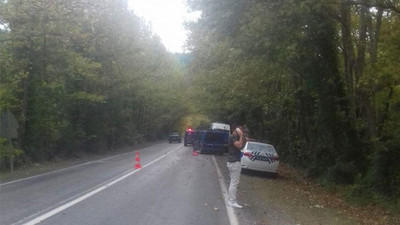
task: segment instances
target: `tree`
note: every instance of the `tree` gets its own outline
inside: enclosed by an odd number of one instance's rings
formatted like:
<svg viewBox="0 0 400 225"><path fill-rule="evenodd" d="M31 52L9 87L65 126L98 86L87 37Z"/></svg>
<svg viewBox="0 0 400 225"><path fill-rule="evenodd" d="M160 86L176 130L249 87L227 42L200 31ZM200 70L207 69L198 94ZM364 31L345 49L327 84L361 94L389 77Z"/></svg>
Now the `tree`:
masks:
<svg viewBox="0 0 400 225"><path fill-rule="evenodd" d="M150 139L159 138L166 134L168 126L179 117L177 111L186 112L183 95L176 90L185 87L181 81L183 76L175 58L165 50L160 41L141 20L128 9L126 1L96 0L52 1L28 1L13 0L2 2L0 6L1 22L6 29L1 30L0 54L5 57L1 59L2 87L6 87L0 94L1 104L8 107L17 117L20 125L18 144L24 151L27 158L34 161L38 161L64 155L73 155L83 151L92 151L115 148L135 143L146 138Z"/></svg>
<svg viewBox="0 0 400 225"><path fill-rule="evenodd" d="M203 111L215 118L247 124L255 137L268 140L278 147L281 158L295 166L302 168L308 176L321 177L336 182L349 184L374 177L368 187L377 190L375 183L385 183L379 187L380 193L398 197L398 175L394 172L396 165L389 159L398 160L398 149L393 147L397 140L393 135L399 132L393 127L384 130L388 139L382 140L382 129L385 124L397 124L398 120L390 112L397 112L395 96L398 84L397 60L391 57L398 56L399 52L394 39L384 40L383 37L395 37L390 34L382 35L387 26L397 32L399 4L395 1L351 1L347 0L333 1L304 0L300 1L226 1L212 2L201 0L188 1L193 9L203 11L200 20L189 25L192 31L190 44L193 55L193 61L190 65L193 76L193 89L197 94L195 98ZM387 169L383 168L384 162L392 166ZM382 47L391 45L391 50Z"/></svg>

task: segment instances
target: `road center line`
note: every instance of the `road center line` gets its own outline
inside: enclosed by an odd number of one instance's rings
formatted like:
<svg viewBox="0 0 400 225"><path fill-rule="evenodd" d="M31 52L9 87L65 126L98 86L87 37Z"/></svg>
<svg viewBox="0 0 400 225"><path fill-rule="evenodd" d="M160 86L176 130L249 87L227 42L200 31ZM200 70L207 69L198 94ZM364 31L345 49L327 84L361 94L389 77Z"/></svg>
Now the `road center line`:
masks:
<svg viewBox="0 0 400 225"><path fill-rule="evenodd" d="M26 223L23 224L26 225L33 225L37 224L54 215L60 212L65 210L70 207L77 204L82 201L102 191L115 184L136 173L141 170L141 169L137 169L135 170L130 172L106 184L79 197L71 201L52 210L40 216L33 219ZM165 154L156 159L146 164L146 165L142 166L142 169L151 165L160 160L166 156L166 154Z"/></svg>
<svg viewBox="0 0 400 225"><path fill-rule="evenodd" d="M222 192L228 216L230 223L230 225L240 225L237 217L233 208L228 206L228 197L227 193L228 193L224 178L218 165L214 156L212 156L212 158L216 168L219 182Z"/></svg>

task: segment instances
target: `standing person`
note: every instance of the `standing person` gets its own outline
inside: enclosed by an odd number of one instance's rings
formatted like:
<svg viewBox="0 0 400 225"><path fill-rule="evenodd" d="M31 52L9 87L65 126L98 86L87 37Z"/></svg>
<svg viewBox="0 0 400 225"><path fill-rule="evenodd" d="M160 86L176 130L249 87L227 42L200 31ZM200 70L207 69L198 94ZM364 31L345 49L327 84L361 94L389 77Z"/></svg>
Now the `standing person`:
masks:
<svg viewBox="0 0 400 225"><path fill-rule="evenodd" d="M244 140L243 133L239 127L234 127L234 129L231 136L230 136L228 141L229 153L227 165L230 175L230 182L228 194L228 206L239 208L242 208L242 206L238 204L236 198L237 188L239 184L241 171L241 165L240 161L241 157L241 150L243 146Z"/></svg>

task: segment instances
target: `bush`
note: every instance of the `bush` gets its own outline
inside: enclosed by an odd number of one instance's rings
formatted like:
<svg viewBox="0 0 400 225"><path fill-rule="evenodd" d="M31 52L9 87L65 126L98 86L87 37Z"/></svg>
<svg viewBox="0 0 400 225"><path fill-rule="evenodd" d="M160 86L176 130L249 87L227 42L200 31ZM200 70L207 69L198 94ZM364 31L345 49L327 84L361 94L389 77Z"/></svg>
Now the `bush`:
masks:
<svg viewBox="0 0 400 225"><path fill-rule="evenodd" d="M14 163L15 161L19 161L18 159L23 156L23 151L19 149L17 149L10 145L6 139L2 138L0 138L0 169L3 170L7 168L8 168L12 171L14 168Z"/></svg>
<svg viewBox="0 0 400 225"><path fill-rule="evenodd" d="M327 179L336 183L341 184L352 184L357 174L356 173L357 169L355 165L350 162L346 162L348 163L339 163L328 169L327 174Z"/></svg>
<svg viewBox="0 0 400 225"><path fill-rule="evenodd" d="M396 199L400 199L400 141L392 140L386 143L385 145L381 146L379 150L375 154L372 168L372 172L373 188L379 193L383 195L388 197L392 197Z"/></svg>

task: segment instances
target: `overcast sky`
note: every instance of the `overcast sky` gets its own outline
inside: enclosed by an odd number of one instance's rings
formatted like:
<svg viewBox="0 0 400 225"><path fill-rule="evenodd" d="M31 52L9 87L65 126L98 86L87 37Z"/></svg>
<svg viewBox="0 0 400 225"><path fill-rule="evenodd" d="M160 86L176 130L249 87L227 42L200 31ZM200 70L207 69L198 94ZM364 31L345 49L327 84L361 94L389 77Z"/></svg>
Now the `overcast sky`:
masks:
<svg viewBox="0 0 400 225"><path fill-rule="evenodd" d="M167 50L173 52L183 52L183 46L187 37L188 31L185 30L183 24L185 20L195 20L200 16L200 12L189 13L189 11L185 4L185 0L129 0L129 7L133 10L135 14L145 19L151 25L153 32L157 33L160 37Z"/></svg>

